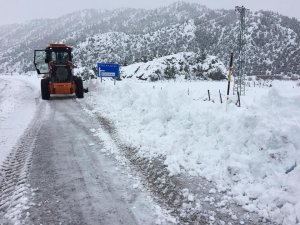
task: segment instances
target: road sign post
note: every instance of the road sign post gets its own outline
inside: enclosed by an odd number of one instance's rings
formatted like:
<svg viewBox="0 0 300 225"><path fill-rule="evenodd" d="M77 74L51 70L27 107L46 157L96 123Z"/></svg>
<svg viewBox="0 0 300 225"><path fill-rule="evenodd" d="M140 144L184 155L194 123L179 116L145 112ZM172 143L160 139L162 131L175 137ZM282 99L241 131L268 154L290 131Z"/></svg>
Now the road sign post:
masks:
<svg viewBox="0 0 300 225"><path fill-rule="evenodd" d="M101 82L102 82L102 78L106 77L110 77L114 79L114 84L116 83L116 79L119 78L120 74L119 68L119 64L107 63L97 63L97 68L98 72L97 76L101 78Z"/></svg>

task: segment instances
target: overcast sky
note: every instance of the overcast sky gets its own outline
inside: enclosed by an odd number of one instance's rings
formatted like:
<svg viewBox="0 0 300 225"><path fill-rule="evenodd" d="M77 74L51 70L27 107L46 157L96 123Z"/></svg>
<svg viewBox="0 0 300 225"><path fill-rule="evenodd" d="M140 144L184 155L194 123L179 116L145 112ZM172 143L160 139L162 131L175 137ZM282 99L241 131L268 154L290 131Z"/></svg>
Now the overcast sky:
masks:
<svg viewBox="0 0 300 225"><path fill-rule="evenodd" d="M140 8L154 8L167 5L179 0L46 0L0 0L0 25L7 24L24 22L25 21L38 18L54 18L65 14L83 9L92 8L101 9L109 9L129 7ZM229 9L233 9L237 5L243 5L252 10L258 10L262 9L275 11L287 16L295 17L300 21L300 0L197 0L184 0L190 2L197 2L211 8L218 9L222 8Z"/></svg>

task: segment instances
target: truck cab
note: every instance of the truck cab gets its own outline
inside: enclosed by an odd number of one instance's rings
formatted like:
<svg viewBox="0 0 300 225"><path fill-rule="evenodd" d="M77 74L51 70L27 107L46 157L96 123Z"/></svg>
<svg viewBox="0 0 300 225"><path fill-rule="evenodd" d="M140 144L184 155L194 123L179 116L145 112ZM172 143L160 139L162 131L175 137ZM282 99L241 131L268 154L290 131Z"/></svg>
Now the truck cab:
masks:
<svg viewBox="0 0 300 225"><path fill-rule="evenodd" d="M74 76L74 70L75 66L72 61L72 47L68 46L64 44L50 44L43 50L34 50L34 63L36 70L38 74L45 74L44 78L41 81L41 86L42 98L46 100L50 99L50 94L71 94L75 93L78 98L83 98L83 85L81 77Z"/></svg>

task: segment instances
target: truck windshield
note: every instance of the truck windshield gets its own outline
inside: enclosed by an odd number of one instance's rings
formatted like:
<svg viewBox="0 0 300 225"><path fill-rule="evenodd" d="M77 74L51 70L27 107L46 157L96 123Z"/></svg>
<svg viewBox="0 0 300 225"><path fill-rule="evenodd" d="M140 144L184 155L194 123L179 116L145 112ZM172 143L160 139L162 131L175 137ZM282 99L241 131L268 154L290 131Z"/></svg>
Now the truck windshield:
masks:
<svg viewBox="0 0 300 225"><path fill-rule="evenodd" d="M51 54L51 61L65 61L70 60L69 54L68 52L56 51L52 51Z"/></svg>

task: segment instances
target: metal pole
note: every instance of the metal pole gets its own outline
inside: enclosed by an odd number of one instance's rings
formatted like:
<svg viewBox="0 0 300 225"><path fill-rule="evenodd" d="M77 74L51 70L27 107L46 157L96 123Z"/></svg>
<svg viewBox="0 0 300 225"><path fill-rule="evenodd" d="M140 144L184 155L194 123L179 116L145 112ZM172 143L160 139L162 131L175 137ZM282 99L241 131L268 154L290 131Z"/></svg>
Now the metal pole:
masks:
<svg viewBox="0 0 300 225"><path fill-rule="evenodd" d="M231 53L230 58L230 63L229 67L228 80L227 93L226 112L227 110L227 109L229 102L230 86L231 78L232 74L233 60L233 53Z"/></svg>

